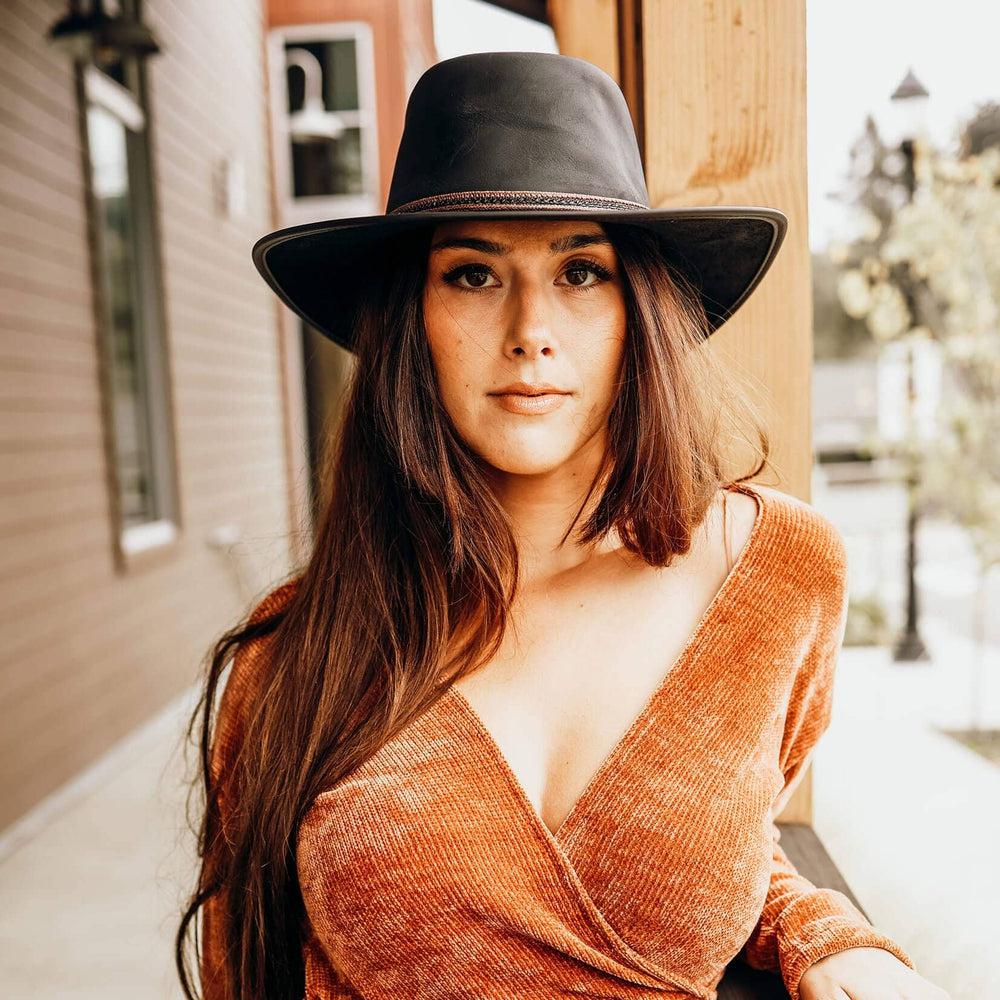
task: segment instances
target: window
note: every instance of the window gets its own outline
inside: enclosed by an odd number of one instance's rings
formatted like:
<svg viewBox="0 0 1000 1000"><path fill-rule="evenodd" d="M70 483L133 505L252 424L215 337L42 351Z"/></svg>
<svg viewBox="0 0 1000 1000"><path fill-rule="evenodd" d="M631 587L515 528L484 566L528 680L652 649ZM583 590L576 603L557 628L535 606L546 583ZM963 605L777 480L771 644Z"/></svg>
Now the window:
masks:
<svg viewBox="0 0 1000 1000"><path fill-rule="evenodd" d="M270 32L269 56L276 146L276 170L284 225L292 225L311 220L378 213L379 186L372 40L370 26L360 21L321 24L284 26Z"/></svg>
<svg viewBox="0 0 1000 1000"><path fill-rule="evenodd" d="M106 427L114 484L119 564L134 554L174 540L177 530L176 473L174 468L167 374L156 247L147 124L140 67L135 59L128 58L102 68L90 64L81 67L95 259L103 357Z"/></svg>

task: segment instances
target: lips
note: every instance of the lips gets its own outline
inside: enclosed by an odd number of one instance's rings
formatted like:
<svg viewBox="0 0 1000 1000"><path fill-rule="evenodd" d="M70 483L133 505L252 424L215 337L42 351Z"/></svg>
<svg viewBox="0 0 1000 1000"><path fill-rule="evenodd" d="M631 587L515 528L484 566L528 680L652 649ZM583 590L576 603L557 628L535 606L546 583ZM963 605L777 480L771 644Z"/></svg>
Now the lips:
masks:
<svg viewBox="0 0 1000 1000"><path fill-rule="evenodd" d="M492 392L489 395L511 395L536 396L550 394L566 395L569 391L548 383L530 383L522 381L517 381Z"/></svg>
<svg viewBox="0 0 1000 1000"><path fill-rule="evenodd" d="M512 413L526 415L537 415L551 412L562 406L569 393L555 387L537 386L528 386L522 384L518 387L507 387L503 390L488 394L504 409Z"/></svg>

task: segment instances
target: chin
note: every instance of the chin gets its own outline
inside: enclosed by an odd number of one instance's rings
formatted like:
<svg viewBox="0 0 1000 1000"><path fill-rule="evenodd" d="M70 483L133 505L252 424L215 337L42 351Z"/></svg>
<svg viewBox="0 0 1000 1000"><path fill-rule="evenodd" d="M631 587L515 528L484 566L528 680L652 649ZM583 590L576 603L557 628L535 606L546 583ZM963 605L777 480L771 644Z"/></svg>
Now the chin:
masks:
<svg viewBox="0 0 1000 1000"><path fill-rule="evenodd" d="M491 448L477 451L485 462L498 472L510 475L542 475L555 471L568 461L572 452L567 449L555 449L525 446L522 442L505 449Z"/></svg>

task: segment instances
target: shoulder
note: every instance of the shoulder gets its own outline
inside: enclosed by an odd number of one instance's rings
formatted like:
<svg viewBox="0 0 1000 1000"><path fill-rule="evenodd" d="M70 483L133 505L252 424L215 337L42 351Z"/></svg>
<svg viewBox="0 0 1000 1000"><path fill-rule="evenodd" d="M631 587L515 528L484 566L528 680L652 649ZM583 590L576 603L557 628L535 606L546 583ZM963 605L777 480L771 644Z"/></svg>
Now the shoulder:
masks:
<svg viewBox="0 0 1000 1000"><path fill-rule="evenodd" d="M233 675L230 682L240 682L249 665L258 660L263 652L270 647L273 631L265 624L273 616L286 611L298 587L298 578L286 582L268 592L265 596L252 605L241 626L241 630L258 627L264 631L253 631L237 645L233 661Z"/></svg>
<svg viewBox="0 0 1000 1000"><path fill-rule="evenodd" d="M828 517L804 500L770 486L754 483L749 486L757 494L765 508L762 513L766 520L766 529L761 540L764 556L787 576L793 586L810 592L829 591L835 603L840 603L847 583L848 555L844 540L839 530Z"/></svg>
<svg viewBox="0 0 1000 1000"><path fill-rule="evenodd" d="M245 724L268 661L268 654L272 648L273 630L251 634L236 644L229 670L219 701L217 726L220 737L220 748L225 749L237 739ZM260 626L274 614L286 609L297 588L298 579L293 579L273 589L253 604L238 628L242 631L251 626Z"/></svg>
<svg viewBox="0 0 1000 1000"><path fill-rule="evenodd" d="M296 577L271 590L253 606L247 618L247 624L256 623L278 611L283 611L288 605L298 588L300 578Z"/></svg>
<svg viewBox="0 0 1000 1000"><path fill-rule="evenodd" d="M748 542L758 521L759 501L748 493L737 490L731 490L725 493L726 530L733 559L737 558Z"/></svg>

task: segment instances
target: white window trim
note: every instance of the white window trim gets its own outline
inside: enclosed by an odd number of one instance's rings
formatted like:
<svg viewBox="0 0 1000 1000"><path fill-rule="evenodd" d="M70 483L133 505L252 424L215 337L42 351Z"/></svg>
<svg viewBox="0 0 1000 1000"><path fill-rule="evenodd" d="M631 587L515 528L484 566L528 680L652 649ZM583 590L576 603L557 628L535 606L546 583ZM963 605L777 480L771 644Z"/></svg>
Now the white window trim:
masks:
<svg viewBox="0 0 1000 1000"><path fill-rule="evenodd" d="M127 555L134 555L170 544L178 539L178 527L174 521L164 519L124 528L121 534L121 545L123 552Z"/></svg>
<svg viewBox="0 0 1000 1000"><path fill-rule="evenodd" d="M162 293L157 276L148 269L155 267L156 254L146 261L150 268L138 270L135 276L140 288L138 306L143 335L147 338L142 353L147 365L145 384L148 395L152 456L158 505L174 517L162 517L137 525L123 525L119 519L115 526L119 562L172 544L179 538L180 528L177 518L177 471L173 446L170 388L168 382L168 357L159 298ZM147 128L147 117L136 94L92 65L81 66L84 106L82 110L85 123L88 106L95 105L118 119L128 131L145 135ZM108 328L101 330L102 364L109 370L102 391L108 394L106 420L114 404ZM144 227L153 222L142 214L134 218L137 240L153 239ZM111 435L112 446L108 459L116 470L113 481L118 490L117 459L113 429ZM141 196L147 203L144 212L155 213L151 191L144 190ZM147 138L144 156L148 165L152 155ZM144 185L153 182L150 172L143 179ZM147 354L151 348L155 353L155 361ZM117 498L113 509L118 510Z"/></svg>
<svg viewBox="0 0 1000 1000"><path fill-rule="evenodd" d="M374 43L371 25L362 20L277 26L268 32L268 67L276 182L281 225L293 225L328 218L341 218L378 214L380 210L380 182L377 110L374 67ZM358 112L340 112L351 125L362 125L362 166L365 188L371 193L294 198L291 194L292 161L287 112L288 101L284 51L286 43L335 41L346 38L355 39L357 55L359 106Z"/></svg>
<svg viewBox="0 0 1000 1000"><path fill-rule="evenodd" d="M146 119L143 110L130 91L92 65L86 65L84 69L84 80L85 94L88 101L98 105L122 121L124 125L132 131L137 132L145 129Z"/></svg>

